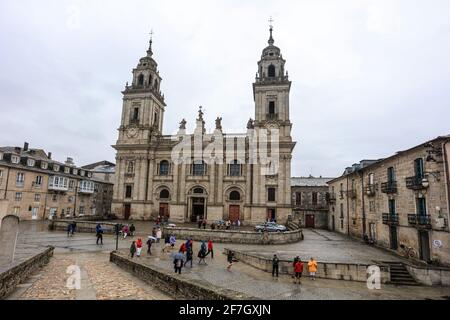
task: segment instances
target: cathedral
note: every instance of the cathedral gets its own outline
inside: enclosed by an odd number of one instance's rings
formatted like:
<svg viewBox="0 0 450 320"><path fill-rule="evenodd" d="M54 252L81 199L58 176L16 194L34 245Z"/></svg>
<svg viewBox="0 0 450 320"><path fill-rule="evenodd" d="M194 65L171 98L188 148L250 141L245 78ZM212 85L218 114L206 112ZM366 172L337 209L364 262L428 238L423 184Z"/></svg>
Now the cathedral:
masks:
<svg viewBox="0 0 450 320"><path fill-rule="evenodd" d="M179 129L176 135L163 135L164 113L167 106L160 88L162 80L152 50L152 39L146 56L140 59L138 65L132 70L133 78L131 84L127 84L123 92L123 105L118 139L114 147L116 151L116 178L113 197L112 212L121 219L152 220L161 217L172 222L193 222L203 218L210 222L220 220L240 221L244 224L252 225L269 220L284 223L292 212L290 179L292 151L296 143L292 140L289 107L289 96L291 84L280 49L274 45L271 26L268 44L263 50L253 85L254 107L254 119L250 118L241 134L229 134L222 128L221 117L216 118L214 132L206 133L203 107L191 111L198 112L194 132L186 133L186 119L180 119Z"/></svg>

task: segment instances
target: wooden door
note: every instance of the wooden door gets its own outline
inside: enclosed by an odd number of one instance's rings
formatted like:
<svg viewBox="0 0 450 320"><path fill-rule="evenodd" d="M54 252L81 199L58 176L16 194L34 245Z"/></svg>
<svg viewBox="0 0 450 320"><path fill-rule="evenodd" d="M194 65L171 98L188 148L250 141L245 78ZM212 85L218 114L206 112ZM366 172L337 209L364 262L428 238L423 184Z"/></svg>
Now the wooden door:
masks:
<svg viewBox="0 0 450 320"><path fill-rule="evenodd" d="M128 220L131 214L131 205L129 204L125 204L124 207L124 219L127 220Z"/></svg>
<svg viewBox="0 0 450 320"><path fill-rule="evenodd" d="M229 208L229 218L231 222L236 222L240 217L240 206L238 205L230 205Z"/></svg>
<svg viewBox="0 0 450 320"><path fill-rule="evenodd" d="M170 214L169 213L169 204L167 203L160 203L159 206L159 216L163 218L164 220L169 219Z"/></svg>
<svg viewBox="0 0 450 320"><path fill-rule="evenodd" d="M306 214L308 215L305 215L305 227L308 228L314 228L315 226L315 219L314 215L310 214Z"/></svg>

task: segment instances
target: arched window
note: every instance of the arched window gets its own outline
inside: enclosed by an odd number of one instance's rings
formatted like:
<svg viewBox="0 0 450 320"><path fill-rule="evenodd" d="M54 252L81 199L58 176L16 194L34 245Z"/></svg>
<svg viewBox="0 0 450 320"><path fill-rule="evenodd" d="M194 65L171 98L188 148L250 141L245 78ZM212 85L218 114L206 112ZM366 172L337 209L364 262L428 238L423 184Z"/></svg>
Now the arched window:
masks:
<svg viewBox="0 0 450 320"><path fill-rule="evenodd" d="M274 65L270 65L268 68L268 77L275 77L275 67Z"/></svg>
<svg viewBox="0 0 450 320"><path fill-rule="evenodd" d="M158 89L158 82L156 79L154 83L154 88L157 89Z"/></svg>
<svg viewBox="0 0 450 320"><path fill-rule="evenodd" d="M166 189L164 189L160 191L159 198L162 199L168 199L170 196L170 194L168 190Z"/></svg>
<svg viewBox="0 0 450 320"><path fill-rule="evenodd" d="M148 84L150 87L152 83L152 75L149 75L149 79Z"/></svg>
<svg viewBox="0 0 450 320"><path fill-rule="evenodd" d="M202 161L198 161L200 162L194 162L192 168L192 174L195 176L201 176L205 174L206 172L206 164Z"/></svg>
<svg viewBox="0 0 450 320"><path fill-rule="evenodd" d="M240 200L240 193L237 191L232 191L229 196L230 201L231 200L235 200L236 201Z"/></svg>
<svg viewBox="0 0 450 320"><path fill-rule="evenodd" d="M134 173L134 163L133 161L129 161L128 164L127 169L127 173Z"/></svg>
<svg viewBox="0 0 450 320"><path fill-rule="evenodd" d="M195 194L203 194L204 190L203 192L203 188L200 188L198 187L194 189L193 192Z"/></svg>
<svg viewBox="0 0 450 320"><path fill-rule="evenodd" d="M240 176L241 174L241 167L240 163L236 160L233 160L229 165L229 175L232 176Z"/></svg>
<svg viewBox="0 0 450 320"><path fill-rule="evenodd" d="M144 82L144 75L142 74L141 73L138 77L138 84L139 86L143 86Z"/></svg>
<svg viewBox="0 0 450 320"><path fill-rule="evenodd" d="M169 173L169 162L166 160L164 160L160 162L159 169L159 175L168 175Z"/></svg>

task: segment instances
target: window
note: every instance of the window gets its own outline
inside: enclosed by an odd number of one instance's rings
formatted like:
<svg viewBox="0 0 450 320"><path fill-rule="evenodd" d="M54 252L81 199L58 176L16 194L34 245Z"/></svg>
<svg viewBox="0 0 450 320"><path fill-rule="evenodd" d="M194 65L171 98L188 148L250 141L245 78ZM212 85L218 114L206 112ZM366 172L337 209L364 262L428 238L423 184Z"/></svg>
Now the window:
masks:
<svg viewBox="0 0 450 320"><path fill-rule="evenodd" d="M15 195L15 200L17 201L21 201L22 199L22 193L20 192L16 192Z"/></svg>
<svg viewBox="0 0 450 320"><path fill-rule="evenodd" d="M143 86L144 82L144 75L142 74L141 73L138 77L138 84L139 86Z"/></svg>
<svg viewBox="0 0 450 320"><path fill-rule="evenodd" d="M162 199L168 199L170 196L170 194L168 190L166 189L162 189L164 190L161 190L159 197Z"/></svg>
<svg viewBox="0 0 450 320"><path fill-rule="evenodd" d="M388 206L390 215L395 215L396 213L396 204L395 199L389 199L388 202Z"/></svg>
<svg viewBox="0 0 450 320"><path fill-rule="evenodd" d="M56 164L53 165L53 170L57 172L60 170L60 166Z"/></svg>
<svg viewBox="0 0 450 320"><path fill-rule="evenodd" d="M426 202L425 198L421 197L423 198L417 198L417 215L424 216L428 215L427 214L426 206Z"/></svg>
<svg viewBox="0 0 450 320"><path fill-rule="evenodd" d="M127 173L131 174L134 173L134 161L129 161L127 167Z"/></svg>
<svg viewBox="0 0 450 320"><path fill-rule="evenodd" d="M79 214L84 214L85 210L85 207L84 206L80 206L79 209Z"/></svg>
<svg viewBox="0 0 450 320"><path fill-rule="evenodd" d="M194 176L200 176L205 174L206 170L206 166L204 162L203 161L199 161L201 162L194 163L192 168L192 172Z"/></svg>
<svg viewBox="0 0 450 320"><path fill-rule="evenodd" d="M395 175L395 171L394 167L389 167L387 170L388 184L392 184L396 180Z"/></svg>
<svg viewBox="0 0 450 320"><path fill-rule="evenodd" d="M80 173L81 176L85 176L85 171L83 170L81 170Z"/></svg>
<svg viewBox="0 0 450 320"><path fill-rule="evenodd" d="M156 111L154 114L154 122L152 123L157 124L158 122L158 114Z"/></svg>
<svg viewBox="0 0 450 320"><path fill-rule="evenodd" d="M300 192L296 192L295 195L295 204L297 205L301 205L301 194Z"/></svg>
<svg viewBox="0 0 450 320"><path fill-rule="evenodd" d="M312 203L313 205L317 205L318 201L318 193L316 192L312 192Z"/></svg>
<svg viewBox="0 0 450 320"><path fill-rule="evenodd" d="M344 207L342 202L340 205L340 218L344 218Z"/></svg>
<svg viewBox="0 0 450 320"><path fill-rule="evenodd" d="M229 199L233 201L239 201L240 199L240 193L237 191L232 191L231 193L230 191Z"/></svg>
<svg viewBox="0 0 450 320"><path fill-rule="evenodd" d="M74 189L75 181L74 180L70 180L69 183L68 187L69 187L70 190L73 190Z"/></svg>
<svg viewBox="0 0 450 320"><path fill-rule="evenodd" d="M52 200L53 202L57 202L58 198L59 197L55 194L52 195Z"/></svg>
<svg viewBox="0 0 450 320"><path fill-rule="evenodd" d="M275 77L275 66L271 64L268 68L268 77Z"/></svg>
<svg viewBox="0 0 450 320"><path fill-rule="evenodd" d="M19 215L20 211L20 207L14 207L13 210L13 214L15 215Z"/></svg>
<svg viewBox="0 0 450 320"><path fill-rule="evenodd" d="M340 223L341 229L344 229L344 221L341 219Z"/></svg>
<svg viewBox="0 0 450 320"><path fill-rule="evenodd" d="M273 202L276 201L275 192L275 188L271 187L267 189L267 198L269 202Z"/></svg>
<svg viewBox="0 0 450 320"><path fill-rule="evenodd" d="M374 173L370 173L369 176L369 185L374 185Z"/></svg>
<svg viewBox="0 0 450 320"><path fill-rule="evenodd" d="M275 114L275 103L274 101L270 101L269 104L268 113L272 115Z"/></svg>
<svg viewBox="0 0 450 320"><path fill-rule="evenodd" d="M48 167L48 163L46 162L41 162L41 169L47 169Z"/></svg>
<svg viewBox="0 0 450 320"><path fill-rule="evenodd" d="M24 173L20 172L18 174L17 172L16 185L19 186L23 186L24 184L24 180L25 176Z"/></svg>
<svg viewBox="0 0 450 320"><path fill-rule="evenodd" d="M131 198L132 196L132 186L130 185L126 185L125 196L125 198Z"/></svg>
<svg viewBox="0 0 450 320"><path fill-rule="evenodd" d="M43 177L41 176L36 176L36 178L34 184L35 186L40 187L42 185Z"/></svg>
<svg viewBox="0 0 450 320"><path fill-rule="evenodd" d="M65 173L68 174L70 173L70 167L65 167L64 170Z"/></svg>
<svg viewBox="0 0 450 320"><path fill-rule="evenodd" d="M33 167L35 164L35 160L33 159L28 159L27 161L27 165L31 167Z"/></svg>
<svg viewBox="0 0 450 320"><path fill-rule="evenodd" d="M133 113L132 120L135 121L139 119L139 109L140 108L136 107L133 109Z"/></svg>
<svg viewBox="0 0 450 320"><path fill-rule="evenodd" d="M11 162L15 164L18 164L20 160L20 157L13 155L11 158Z"/></svg>
<svg viewBox="0 0 450 320"><path fill-rule="evenodd" d="M375 201L370 201L369 204L369 211L374 212L375 210Z"/></svg>
<svg viewBox="0 0 450 320"><path fill-rule="evenodd" d="M168 175L169 173L169 162L166 160L164 160L160 162L159 169L159 175Z"/></svg>
<svg viewBox="0 0 450 320"><path fill-rule="evenodd" d="M414 168L415 176L419 181L419 179L423 179L424 175L424 170L423 159L421 158L419 158L414 160Z"/></svg>
<svg viewBox="0 0 450 320"><path fill-rule="evenodd" d="M73 169L72 173L75 175L79 174L78 173L78 170L77 169Z"/></svg>
<svg viewBox="0 0 450 320"><path fill-rule="evenodd" d="M229 174L231 176L240 176L241 174L241 165L237 160L233 160L228 166Z"/></svg>
<svg viewBox="0 0 450 320"><path fill-rule="evenodd" d="M35 194L34 201L36 202L40 202L41 195L39 194Z"/></svg>

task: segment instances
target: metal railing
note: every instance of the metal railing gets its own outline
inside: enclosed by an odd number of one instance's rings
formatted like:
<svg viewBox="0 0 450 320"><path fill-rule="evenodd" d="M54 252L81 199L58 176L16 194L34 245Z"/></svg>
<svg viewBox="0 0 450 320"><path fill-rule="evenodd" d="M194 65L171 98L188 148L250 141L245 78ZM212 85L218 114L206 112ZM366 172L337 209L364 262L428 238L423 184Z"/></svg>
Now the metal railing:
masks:
<svg viewBox="0 0 450 320"><path fill-rule="evenodd" d="M381 192L383 193L390 194L397 193L397 182L395 181L389 181L381 184Z"/></svg>
<svg viewBox="0 0 450 320"><path fill-rule="evenodd" d="M410 189L417 190L426 188L423 183L424 181L424 177L422 176L413 176L411 177L407 177L406 180L406 187Z"/></svg>
<svg viewBox="0 0 450 320"><path fill-rule="evenodd" d="M399 223L399 218L398 214L390 213L382 213L382 218L383 224L396 225L400 224Z"/></svg>
<svg viewBox="0 0 450 320"><path fill-rule="evenodd" d="M415 226L422 227L431 228L431 219L430 215L414 214L408 214L408 223Z"/></svg>

